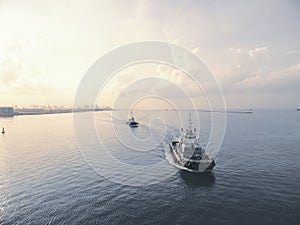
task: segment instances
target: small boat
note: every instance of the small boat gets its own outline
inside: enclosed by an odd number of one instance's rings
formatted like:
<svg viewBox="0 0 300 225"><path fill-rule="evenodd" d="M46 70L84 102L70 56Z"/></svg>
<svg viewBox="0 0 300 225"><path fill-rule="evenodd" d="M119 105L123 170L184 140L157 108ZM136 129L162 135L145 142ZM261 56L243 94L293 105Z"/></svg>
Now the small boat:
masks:
<svg viewBox="0 0 300 225"><path fill-rule="evenodd" d="M298 111L300 111L300 108L295 109Z"/></svg>
<svg viewBox="0 0 300 225"><path fill-rule="evenodd" d="M138 127L138 125L139 123L134 120L136 119L134 119L132 111L131 112L131 119L130 117L127 123L130 127Z"/></svg>
<svg viewBox="0 0 300 225"><path fill-rule="evenodd" d="M2 132L0 133L4 134L5 132L5 130L3 126L2 128Z"/></svg>
<svg viewBox="0 0 300 225"><path fill-rule="evenodd" d="M209 171L213 169L215 165L214 159L207 155L204 148L201 147L199 140L197 137L196 128L192 129L191 114L190 112L188 122L188 127L185 133L183 133L183 129L181 128L182 133L181 137L174 141L169 144L171 152L172 152L174 157L174 161L179 165L181 169L187 170L193 172L202 172Z"/></svg>

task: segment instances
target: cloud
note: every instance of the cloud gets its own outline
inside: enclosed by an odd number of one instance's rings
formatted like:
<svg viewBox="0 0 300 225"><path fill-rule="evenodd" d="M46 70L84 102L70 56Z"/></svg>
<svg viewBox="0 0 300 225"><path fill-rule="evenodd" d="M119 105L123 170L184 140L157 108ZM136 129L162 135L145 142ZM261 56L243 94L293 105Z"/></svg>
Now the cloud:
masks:
<svg viewBox="0 0 300 225"><path fill-rule="evenodd" d="M228 51L231 55L233 60L233 66L238 69L243 70L248 70L251 68L256 68L263 65L267 63L270 58L269 49L265 46L261 46L263 47L257 47L253 49L249 49L249 50L241 48L229 48Z"/></svg>
<svg viewBox="0 0 300 225"><path fill-rule="evenodd" d="M81 78L89 65L99 57L117 46L136 41L148 40L169 41L188 48L195 54L203 58L209 67L213 69L220 82L223 89L237 95L242 91L257 91L279 86L274 83L285 82L296 78L288 78L291 71L283 72L299 62L299 28L299 11L288 1L278 1L274 3L257 1L241 2L230 1L225 3L212 1L165 1L158 6L156 2L150 1L118 1L63 3L56 4L31 1L24 3L17 3L13 1L4 1L0 10L0 45L6 40L11 41L15 38L31 38L37 34L45 32L48 39L39 47L37 52L27 57L34 46L32 41L18 41L6 49L5 56L0 46L0 83L1 93L5 87L13 90L31 84L32 88L49 85L49 80L58 93L62 85L64 89L60 95L67 95L66 87L71 87L75 90ZM180 76L178 71L174 70L165 76L182 87L186 87L195 97L199 94L186 77ZM140 76L139 71L123 75L124 80L113 84L109 94L120 91L128 81ZM283 52L290 52L288 56L283 56ZM207 88L211 84L202 82ZM73 100L71 93L68 102ZM277 77L286 76L284 80ZM38 67L46 68L41 71ZM280 72L280 76L275 74Z"/></svg>
<svg viewBox="0 0 300 225"><path fill-rule="evenodd" d="M279 56L273 56L271 50L266 46L260 46L253 48L232 48L228 49L228 53L231 58L227 66L230 67L230 75L219 74L219 82L225 94L255 93L276 92L295 90L300 89L299 84L299 64L300 60L298 57L298 62L292 65L286 66L285 62L279 70L274 64L275 61L278 67L278 60ZM125 92L128 96L137 93L141 93L149 91L158 95L166 96L171 99L177 99L184 98L186 94L193 98L203 97L205 89L205 94L209 96L218 94L219 92L212 81L208 81L202 80L200 88L187 74L180 70L171 66L163 64L152 64L152 70L144 70L146 65L137 65L120 72L119 75L114 77L108 87L106 92L110 95L116 95L125 88L125 89L133 82L149 77L162 78L161 82L148 83L149 89L145 82L140 83L144 85L130 86L135 88ZM200 53L200 47L193 47L190 51L198 56ZM186 92L174 91L176 86ZM295 53L291 53L295 59Z"/></svg>
<svg viewBox="0 0 300 225"><path fill-rule="evenodd" d="M47 95L53 91L53 88L47 85L41 84L36 84L25 82L27 83L22 83L15 86L14 89L14 93L21 95Z"/></svg>
<svg viewBox="0 0 300 225"><path fill-rule="evenodd" d="M219 79L222 88L225 94L233 95L234 94L249 93L262 94L268 92L273 93L278 92L282 93L283 91L287 92L300 90L299 69L300 55L297 50L275 55L272 50L266 46L260 46L253 48L228 48L228 59L227 67L223 67L224 71L220 70Z"/></svg>
<svg viewBox="0 0 300 225"><path fill-rule="evenodd" d="M272 72L270 75L266 76L267 85L269 85L271 90L286 91L296 90L300 90L300 62L292 66L282 70Z"/></svg>
<svg viewBox="0 0 300 225"><path fill-rule="evenodd" d="M267 48L268 47L263 46L265 47L258 47L254 49L253 49L248 52L250 57L255 58L258 56L263 55L268 51Z"/></svg>
<svg viewBox="0 0 300 225"><path fill-rule="evenodd" d="M8 60L8 62L1 62L0 65L1 70L0 73L0 86L4 86L5 87L9 86L15 82L17 80L18 76L18 70L19 65L14 65L14 63L12 61Z"/></svg>
<svg viewBox="0 0 300 225"><path fill-rule="evenodd" d="M164 87L165 89L165 93L169 93L171 99L172 98L181 98L185 96L185 94L189 95L191 97L197 97L202 95L202 91L201 89L193 79L188 75L182 71L180 70L164 64L161 64L157 66L157 71L160 77L169 81L170 81L170 85L166 86L168 87ZM174 92L174 85L175 85L180 88L184 92ZM163 93L162 92L161 88L158 89L159 93Z"/></svg>
<svg viewBox="0 0 300 225"><path fill-rule="evenodd" d="M22 52L26 46L24 43L16 42L17 41L13 41L8 44L8 45L3 47L1 52L0 63L0 86L7 87L11 85L15 82L16 82L23 68L24 60L22 56Z"/></svg>
<svg viewBox="0 0 300 225"><path fill-rule="evenodd" d="M33 39L29 41L25 39L15 39L10 41L5 45L1 48L0 67L0 87L7 89L13 89L24 85L29 86L28 84L32 82L32 86L39 86L39 82L46 86L41 77L42 73L38 66L32 61L27 60L35 49L37 40Z"/></svg>
<svg viewBox="0 0 300 225"><path fill-rule="evenodd" d="M299 90L300 88L300 62L288 68L283 69L278 71L273 71L267 74L262 75L258 75L247 78L237 83L237 86L243 88L255 90L274 91L288 91Z"/></svg>
<svg viewBox="0 0 300 225"><path fill-rule="evenodd" d="M191 53L192 53L196 55L200 55L200 49L201 48L197 47L193 49L192 48Z"/></svg>

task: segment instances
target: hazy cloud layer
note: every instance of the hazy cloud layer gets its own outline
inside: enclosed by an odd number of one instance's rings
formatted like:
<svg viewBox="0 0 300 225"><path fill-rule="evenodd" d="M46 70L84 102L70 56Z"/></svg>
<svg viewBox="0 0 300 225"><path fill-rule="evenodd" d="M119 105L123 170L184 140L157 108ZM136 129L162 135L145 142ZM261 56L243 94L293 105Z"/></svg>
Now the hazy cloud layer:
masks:
<svg viewBox="0 0 300 225"><path fill-rule="evenodd" d="M49 98L55 104L72 104L78 85L88 68L102 55L118 46L137 41L152 40L171 42L183 46L201 58L214 73L228 99L229 107L232 101L236 107L251 101L252 107L268 107L273 95L280 96L282 107L293 107L299 102L295 99L291 99L291 92L299 96L300 31L299 27L300 23L299 4L294 1L269 0L263 1L163 1L74 1L5 1L0 1L0 104L10 105L15 104L44 104ZM201 90L175 69L160 68L156 66L149 75L160 76L181 87L185 87L191 96L196 98L202 95ZM129 83L140 78L140 70L132 70L110 83L106 91L111 101ZM178 92L170 92L174 86L165 84L155 84L157 93L164 92L174 99L182 97ZM202 84L211 96L217 93L212 84L204 81ZM257 93L265 101L255 104Z"/></svg>

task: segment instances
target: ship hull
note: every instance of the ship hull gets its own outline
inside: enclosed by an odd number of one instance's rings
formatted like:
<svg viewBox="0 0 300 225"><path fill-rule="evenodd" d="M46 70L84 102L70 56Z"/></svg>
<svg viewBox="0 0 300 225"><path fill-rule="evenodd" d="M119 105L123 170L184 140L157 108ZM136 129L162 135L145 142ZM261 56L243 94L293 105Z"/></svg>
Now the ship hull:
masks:
<svg viewBox="0 0 300 225"><path fill-rule="evenodd" d="M127 124L131 127L138 127L138 124L140 123L136 122L127 122Z"/></svg>
<svg viewBox="0 0 300 225"><path fill-rule="evenodd" d="M181 169L187 170L193 172L206 172L212 170L215 166L215 161L207 155L205 153L204 159L198 160L189 159L183 158L183 157L179 152L178 148L178 144L170 144L170 149L174 158L174 161L179 165Z"/></svg>

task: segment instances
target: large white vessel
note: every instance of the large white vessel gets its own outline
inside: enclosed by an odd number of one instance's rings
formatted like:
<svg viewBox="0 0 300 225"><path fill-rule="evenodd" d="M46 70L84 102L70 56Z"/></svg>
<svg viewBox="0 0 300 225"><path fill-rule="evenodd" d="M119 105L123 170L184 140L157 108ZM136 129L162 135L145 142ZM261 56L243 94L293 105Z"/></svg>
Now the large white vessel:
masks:
<svg viewBox="0 0 300 225"><path fill-rule="evenodd" d="M182 168L194 172L202 172L211 170L215 166L215 162L213 158L209 157L206 153L204 148L202 148L199 142L199 138L197 137L197 133L195 127L193 130L191 118L191 113L189 113L188 126L185 133L184 133L182 128L182 133L181 137L175 140L170 143L170 149L173 154L175 162Z"/></svg>

